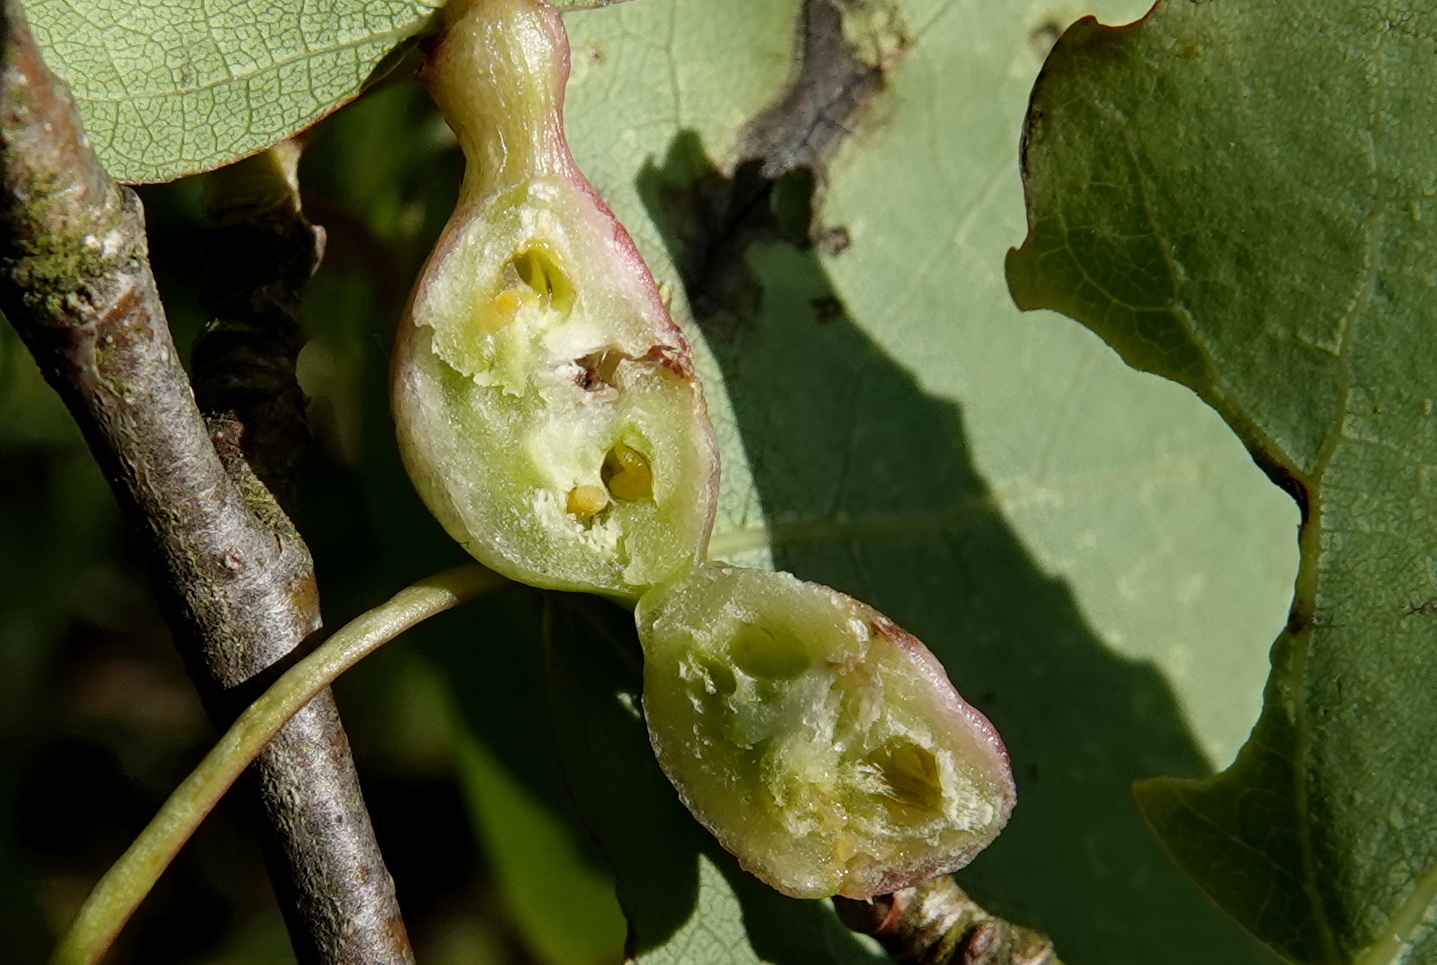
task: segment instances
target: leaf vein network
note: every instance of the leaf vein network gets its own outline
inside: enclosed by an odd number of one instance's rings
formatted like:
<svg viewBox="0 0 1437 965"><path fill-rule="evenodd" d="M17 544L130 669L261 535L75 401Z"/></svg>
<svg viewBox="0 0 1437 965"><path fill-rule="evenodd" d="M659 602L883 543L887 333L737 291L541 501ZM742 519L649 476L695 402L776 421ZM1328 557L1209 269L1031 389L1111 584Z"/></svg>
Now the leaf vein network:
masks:
<svg viewBox="0 0 1437 965"><path fill-rule="evenodd" d="M83 99L88 102L112 104L148 101L163 101L221 89L238 84L250 85L257 79L280 72L286 68L297 65L312 67L314 61L328 59L375 45L390 46L413 35L413 26L378 33L368 34L356 39L314 50L304 51L279 59L247 72L232 72L226 78L167 91L148 93L128 93L121 97L107 96L86 92Z"/></svg>

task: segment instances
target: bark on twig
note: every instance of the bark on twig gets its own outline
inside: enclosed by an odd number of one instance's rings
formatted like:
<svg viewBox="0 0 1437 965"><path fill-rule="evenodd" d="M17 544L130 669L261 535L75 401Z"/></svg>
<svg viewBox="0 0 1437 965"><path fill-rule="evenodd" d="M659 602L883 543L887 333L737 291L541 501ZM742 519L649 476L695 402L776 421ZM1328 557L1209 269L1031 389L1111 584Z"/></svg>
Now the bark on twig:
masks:
<svg viewBox="0 0 1437 965"><path fill-rule="evenodd" d="M866 901L838 898L833 901L841 919L848 927L877 939L898 965L1060 965L1051 941L1043 934L993 916L976 903L951 876L941 876L924 883Z"/></svg>
<svg viewBox="0 0 1437 965"><path fill-rule="evenodd" d="M319 627L318 602L309 551L243 456L247 412L235 406L214 423L222 461L178 361L149 267L142 210L134 193L113 183L91 152L66 89L44 67L16 0L0 0L0 306L80 425L129 522L138 530L161 606L213 717L225 724L296 646ZM332 700L326 692L300 712L255 766L275 877L301 963L397 965L413 962L389 877L379 856ZM292 382L292 351L283 367ZM312 258L297 272L307 278Z"/></svg>
<svg viewBox="0 0 1437 965"><path fill-rule="evenodd" d="M300 322L300 296L322 255L324 236L301 212L297 179L298 145L289 142L206 177L206 276L201 295L203 309L213 318L196 344L193 364L195 392L219 458L258 518L267 521L277 538L304 547L284 511L292 503L295 463L309 436L304 397L295 377L296 358L305 341ZM254 767L267 823L274 830L263 841L293 943L302 962L410 963L412 959L391 880L374 836L344 732L331 693L325 689L275 736ZM277 635L250 645L240 676L217 684L254 696L246 681L267 681L301 639ZM296 612L311 604L318 628L317 599L295 602ZM304 562L310 582L314 575L306 553Z"/></svg>

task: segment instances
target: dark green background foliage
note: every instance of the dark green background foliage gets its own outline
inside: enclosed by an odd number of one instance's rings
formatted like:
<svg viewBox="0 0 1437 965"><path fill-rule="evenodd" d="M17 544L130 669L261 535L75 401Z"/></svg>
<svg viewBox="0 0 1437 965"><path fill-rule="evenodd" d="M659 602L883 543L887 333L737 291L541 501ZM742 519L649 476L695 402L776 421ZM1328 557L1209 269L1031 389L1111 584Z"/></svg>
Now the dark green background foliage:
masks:
<svg viewBox="0 0 1437 965"><path fill-rule="evenodd" d="M1429 281L1432 17L1328 0L1301 13L1255 0L1162 3L1141 28L1112 34L1081 24L1062 39L1036 92L1027 155L1034 232L1004 274L1003 253L1025 235L1017 146L1032 85L1057 35L1080 13L1122 23L1146 12L1142 0L844 0L637 0L566 17L574 41L568 124L576 158L634 235L694 340L725 464L714 556L789 570L861 597L922 637L1005 736L1020 793L1011 827L959 879L994 910L1050 931L1069 965L1276 961L1187 881L1142 820L1131 783L1160 775L1206 779L1231 763L1260 713L1269 647L1288 621L1258 744L1218 780L1143 785L1142 804L1172 854L1248 926L1301 961L1390 963L1401 940L1421 938L1434 844L1422 652L1431 635L1431 365L1419 349ZM514 589L448 614L363 664L338 686L362 777L422 962L616 963L628 921L641 962L870 962L873 952L838 926L827 904L786 900L752 881L688 817L655 767L637 712L638 658L630 617L606 604ZM239 21L202 0L96 1L85 25L64 0L37 0L37 31L73 81L104 158L128 179L167 178L249 152L329 111L398 58L398 69L308 133L302 175L307 213L328 229L328 255L306 298L310 343L300 361L314 426L297 521L314 552L330 627L460 556L413 496L396 457L385 394L388 347L411 282L452 204L463 163L395 45L427 24L429 4L351 0L312 24L287 0ZM0 736L12 750L0 760L0 925L33 961L88 887L212 739L152 607L115 510L78 437L7 331L0 336ZM222 807L127 931L118 961L259 963L284 959L284 935L240 814ZM144 188L156 268L182 344L197 331L197 184ZM1308 503L1298 568L1298 509L1243 446ZM1007 282L1022 303L1070 311L1117 350L1066 318L1014 308ZM142 43L144 16L170 25Z"/></svg>

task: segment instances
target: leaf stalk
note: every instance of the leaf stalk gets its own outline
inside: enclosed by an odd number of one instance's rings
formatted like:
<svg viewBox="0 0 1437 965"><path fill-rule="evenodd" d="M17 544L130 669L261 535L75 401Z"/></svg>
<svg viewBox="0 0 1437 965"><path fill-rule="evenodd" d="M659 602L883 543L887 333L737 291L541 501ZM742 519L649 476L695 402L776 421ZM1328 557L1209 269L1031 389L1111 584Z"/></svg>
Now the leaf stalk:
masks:
<svg viewBox="0 0 1437 965"><path fill-rule="evenodd" d="M466 564L423 579L350 622L304 659L295 664L246 709L191 774L176 789L149 824L95 886L51 958L50 965L93 965L101 960L122 927L186 841L239 776L287 721L342 673L404 631L427 618L503 584L506 580L477 564Z"/></svg>

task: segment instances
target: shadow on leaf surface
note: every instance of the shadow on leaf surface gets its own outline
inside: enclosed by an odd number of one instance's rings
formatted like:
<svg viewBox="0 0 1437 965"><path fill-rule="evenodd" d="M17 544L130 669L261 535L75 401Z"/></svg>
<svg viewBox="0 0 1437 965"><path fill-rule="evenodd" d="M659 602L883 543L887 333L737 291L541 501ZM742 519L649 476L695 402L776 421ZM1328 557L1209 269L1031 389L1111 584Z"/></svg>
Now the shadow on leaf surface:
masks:
<svg viewBox="0 0 1437 965"><path fill-rule="evenodd" d="M960 691L994 721L1008 746L1018 787L1018 806L1007 831L960 876L965 887L997 913L1050 932L1066 962L1272 962L1271 958L1206 902L1165 857L1139 818L1128 790L1133 780L1157 774L1202 774L1208 769L1165 680L1152 667L1113 655L1088 627L1067 586L1040 573L972 463L958 406L930 395L871 341L842 304L814 247L845 236L840 227L820 225L818 211L797 238L783 179L767 184L717 172L695 134L676 137L664 162L640 173L639 190L687 281L695 279L695 244L725 260L703 262L698 322L722 370L764 509L765 531L715 534L715 551L770 546L776 566L859 597L919 636L941 658Z"/></svg>

